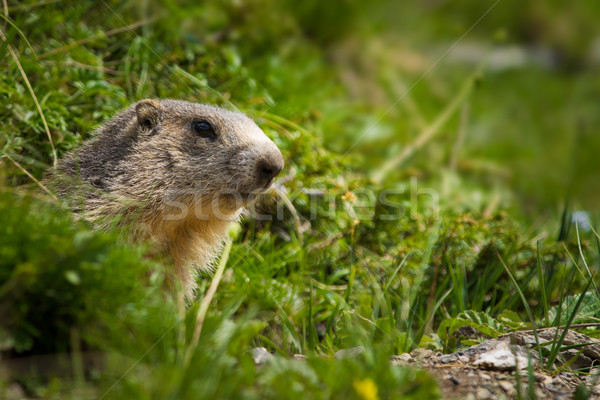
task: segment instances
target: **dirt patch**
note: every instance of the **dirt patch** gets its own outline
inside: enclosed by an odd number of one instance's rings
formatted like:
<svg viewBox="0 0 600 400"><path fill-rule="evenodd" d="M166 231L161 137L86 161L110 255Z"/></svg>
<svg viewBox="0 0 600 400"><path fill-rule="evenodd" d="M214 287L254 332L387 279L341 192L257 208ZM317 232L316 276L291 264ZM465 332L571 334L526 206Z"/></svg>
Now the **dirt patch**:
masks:
<svg viewBox="0 0 600 400"><path fill-rule="evenodd" d="M482 369L469 364L460 362L444 364L434 359L438 356L434 355L431 360L414 361L413 365L418 365L430 372L438 380L444 399L493 399L516 398L519 390L525 399L529 390L529 379L525 370L520 375L521 388L517 383L517 376L514 371L498 371ZM578 386L584 386L589 388L591 383L588 377L570 372L561 372L553 377L537 370L534 374L534 383L533 392L538 399L571 399ZM594 386L591 398L600 398L600 390Z"/></svg>
<svg viewBox="0 0 600 400"><path fill-rule="evenodd" d="M600 360L599 341L573 331L567 334L563 343L568 349L560 353L554 366L554 371L549 371L540 367L548 362L544 356L540 363L535 340L531 332L517 332L485 341L480 344L456 353L448 354L441 354L425 349L417 349L412 352L393 357L392 362L398 365L417 366L428 371L438 380L444 399L510 399L519 397L528 398L531 393L538 399L572 399L577 391L585 396L580 398L600 399L600 383L598 379L600 369L595 366ZM547 344L556 338L556 330L551 329L538 332L539 343ZM530 362L534 372L530 378L527 367ZM568 368L577 368L577 374ZM565 363L569 363L568 367L560 368ZM573 346L578 349L574 353Z"/></svg>

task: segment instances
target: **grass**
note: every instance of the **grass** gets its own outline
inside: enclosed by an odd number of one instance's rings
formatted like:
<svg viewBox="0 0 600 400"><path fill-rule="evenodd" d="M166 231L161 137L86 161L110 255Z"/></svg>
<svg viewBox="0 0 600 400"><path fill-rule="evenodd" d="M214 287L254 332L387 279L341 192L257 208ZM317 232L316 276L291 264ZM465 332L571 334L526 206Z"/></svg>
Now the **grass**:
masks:
<svg viewBox="0 0 600 400"><path fill-rule="evenodd" d="M566 35L571 43L556 43L551 29L541 30L533 40L521 36L531 20L555 25L556 6L525 10L523 20L511 20L521 5L505 0L464 40L491 49L509 44L527 46L529 39L564 56L565 64L549 67L525 65L505 70L444 59L428 73L429 66L484 12L483 6L461 5L462 15L449 19L443 6L366 5L307 2L307 7L291 2L211 2L179 8L173 2L8 2L8 23L0 27L6 38L0 46L0 264L0 353L3 361L49 356L54 367L66 351L71 361L66 369L40 368L34 373L15 373L0 382L0 394L16 381L33 398L361 398L435 398L440 393L427 372L389 365L389 356L421 347L450 352L472 343L456 336L457 329L468 324L491 337L513 330L597 322L598 298L596 271L600 256L595 198L597 171L591 150L600 143L592 132L598 117L593 65L588 65L583 38ZM98 233L42 193L37 183L55 159L88 138L94 128L134 101L145 97L180 98L240 109L253 117L282 150L287 164L272 193L239 226L212 282L209 274L200 277L200 298L191 306L161 290L164 272L159 261L144 258L145 247L121 247L118 231ZM583 29L597 29L581 5L560 14ZM249 350L264 346L276 357L256 367ZM361 347L356 357L336 359L336 351ZM558 336L549 353L555 359L562 340ZM582 329L593 338L600 336L595 326ZM89 360L101 362L102 368L86 368ZM371 24L384 14L382 27ZM388 21L395 14L406 24ZM505 36L505 43L492 42L496 36Z"/></svg>

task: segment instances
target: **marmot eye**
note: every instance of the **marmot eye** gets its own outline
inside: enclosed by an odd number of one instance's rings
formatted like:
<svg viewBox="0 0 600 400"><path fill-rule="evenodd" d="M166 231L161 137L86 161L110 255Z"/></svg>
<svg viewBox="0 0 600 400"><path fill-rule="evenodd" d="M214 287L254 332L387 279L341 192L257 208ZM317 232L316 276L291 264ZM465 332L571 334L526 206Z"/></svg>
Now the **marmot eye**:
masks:
<svg viewBox="0 0 600 400"><path fill-rule="evenodd" d="M195 133L202 137L208 138L213 140L216 138L216 134L214 129L210 123L206 121L202 120L198 121L194 121L192 124L192 127Z"/></svg>

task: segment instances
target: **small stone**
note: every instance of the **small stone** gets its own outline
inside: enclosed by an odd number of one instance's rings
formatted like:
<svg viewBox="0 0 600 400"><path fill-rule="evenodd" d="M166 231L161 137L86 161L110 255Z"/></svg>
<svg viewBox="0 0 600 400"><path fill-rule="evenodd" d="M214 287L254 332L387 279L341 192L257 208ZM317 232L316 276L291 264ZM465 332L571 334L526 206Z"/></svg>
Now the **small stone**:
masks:
<svg viewBox="0 0 600 400"><path fill-rule="evenodd" d="M505 392L510 395L511 394L514 392L514 385L508 381L504 380L498 382L498 386Z"/></svg>
<svg viewBox="0 0 600 400"><path fill-rule="evenodd" d="M458 357L459 361L463 362L464 363L468 363L470 362L470 358L467 356L462 355Z"/></svg>
<svg viewBox="0 0 600 400"><path fill-rule="evenodd" d="M418 360L422 360L433 355L435 353L431 350L422 348L416 348L411 352L411 356L417 359Z"/></svg>
<svg viewBox="0 0 600 400"><path fill-rule="evenodd" d="M476 358L473 363L473 365L480 367L492 369L498 371L516 370L517 364L519 369L526 369L528 365L528 360L523 351L519 346L514 346L517 348L516 353L516 357L513 351L506 342L496 342L494 347L483 353L477 354Z"/></svg>
<svg viewBox="0 0 600 400"><path fill-rule="evenodd" d="M20 384L16 383L11 383L6 389L5 393L7 397L5 398L8 400L18 400L25 399L25 393L23 389Z"/></svg>
<svg viewBox="0 0 600 400"><path fill-rule="evenodd" d="M395 355L391 357L391 361L392 365L398 366L399 365L406 365L410 363L411 360L412 362L412 357L407 353L403 353L399 355Z"/></svg>
<svg viewBox="0 0 600 400"><path fill-rule="evenodd" d="M490 380L492 379L490 375L483 373L479 375L481 376L480 377L485 380Z"/></svg>
<svg viewBox="0 0 600 400"><path fill-rule="evenodd" d="M255 364L259 364L257 365L263 364L270 360L274 358L274 356L273 355L269 353L267 349L263 347L259 347L251 349L251 353Z"/></svg>
<svg viewBox="0 0 600 400"><path fill-rule="evenodd" d="M409 362L398 359L397 356L391 356L390 361L391 365L394 366L405 366L409 365Z"/></svg>
<svg viewBox="0 0 600 400"><path fill-rule="evenodd" d="M442 363L443 364L447 364L452 362L456 360L456 356L452 354L448 354L438 357L438 362Z"/></svg>
<svg viewBox="0 0 600 400"><path fill-rule="evenodd" d="M475 394L475 397L478 399L489 399L491 396L491 394L489 390L485 388L481 387L479 388L478 388Z"/></svg>
<svg viewBox="0 0 600 400"><path fill-rule="evenodd" d="M461 383L459 379L457 377L450 375L446 375L445 378L446 379L450 381L455 385L459 385Z"/></svg>

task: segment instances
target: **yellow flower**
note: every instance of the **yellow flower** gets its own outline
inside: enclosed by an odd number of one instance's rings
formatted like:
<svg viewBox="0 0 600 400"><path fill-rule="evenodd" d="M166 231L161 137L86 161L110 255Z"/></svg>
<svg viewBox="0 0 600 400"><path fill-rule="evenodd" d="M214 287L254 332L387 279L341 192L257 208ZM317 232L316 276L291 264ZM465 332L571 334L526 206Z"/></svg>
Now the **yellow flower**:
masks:
<svg viewBox="0 0 600 400"><path fill-rule="evenodd" d="M366 400L379 400L377 387L374 381L370 378L366 378L364 379L353 381L353 385L355 390L359 396Z"/></svg>
<svg viewBox="0 0 600 400"><path fill-rule="evenodd" d="M356 198L354 194L352 192L348 191L341 197L344 200L349 202L352 203L354 202Z"/></svg>

